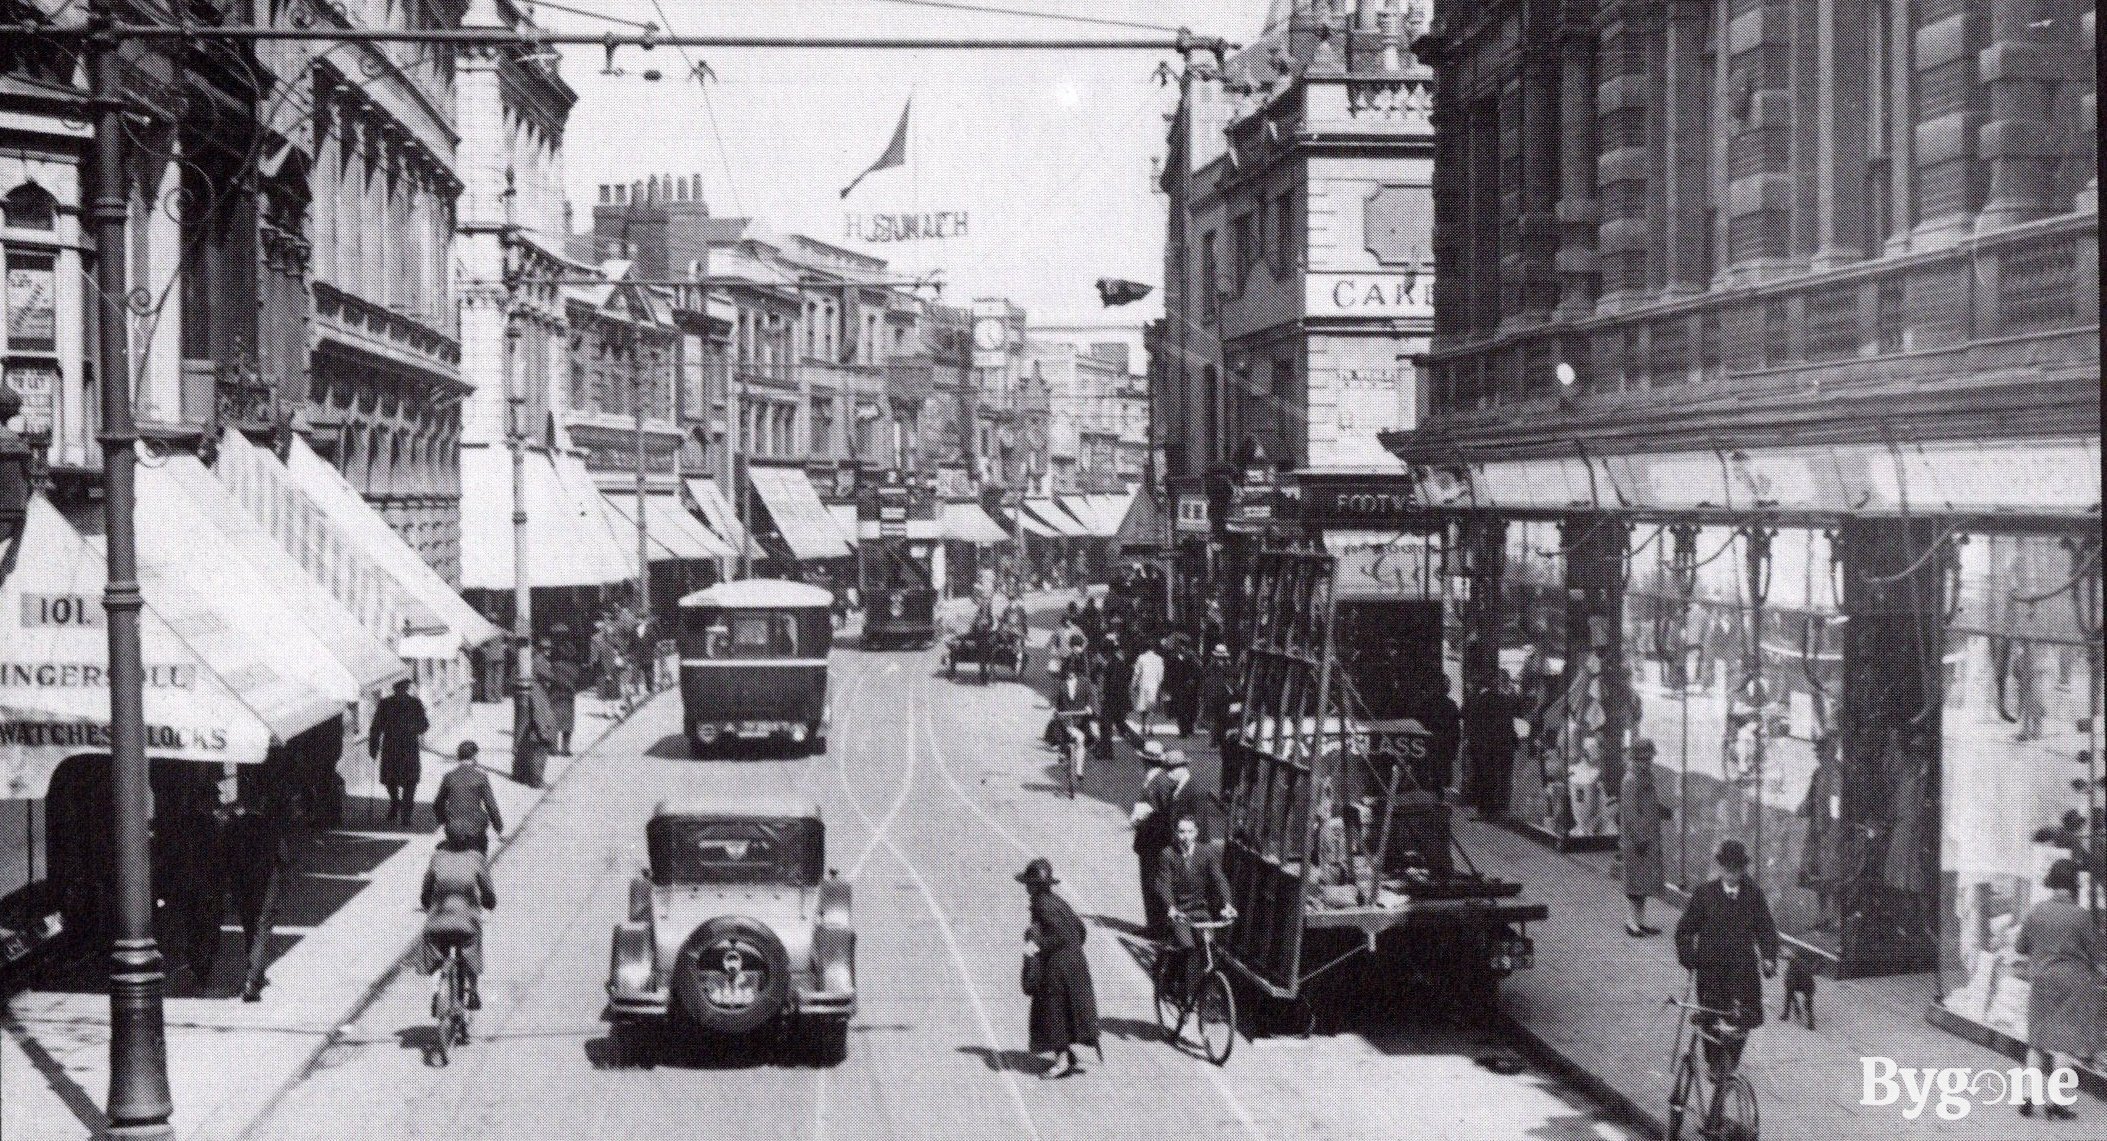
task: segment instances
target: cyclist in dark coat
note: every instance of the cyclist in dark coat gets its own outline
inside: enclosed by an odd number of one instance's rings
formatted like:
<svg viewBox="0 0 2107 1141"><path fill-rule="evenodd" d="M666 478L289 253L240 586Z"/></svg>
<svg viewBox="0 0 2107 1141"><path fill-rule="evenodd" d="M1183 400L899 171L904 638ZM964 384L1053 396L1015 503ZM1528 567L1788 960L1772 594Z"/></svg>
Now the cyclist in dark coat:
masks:
<svg viewBox="0 0 2107 1141"><path fill-rule="evenodd" d="M1040 959L1038 986L1031 996L1028 1049L1034 1054L1056 1054L1054 1065L1041 1076L1055 1079L1078 1072L1073 1047L1084 1044L1100 1051L1097 1003L1089 967L1083 948L1088 933L1070 905L1051 890L1056 883L1049 860L1035 857L1016 878L1029 892L1031 921L1025 935Z"/></svg>
<svg viewBox="0 0 2107 1141"><path fill-rule="evenodd" d="M1725 1023L1750 1031L1763 1023L1762 979L1774 975L1781 942L1763 891L1747 875L1748 853L1738 840L1722 841L1715 857L1720 874L1694 891L1674 933L1679 962L1695 973L1696 1005L1725 1014ZM1741 1042L1733 1043L1724 1057L1714 1056L1712 1064L1730 1069L1738 1064Z"/></svg>

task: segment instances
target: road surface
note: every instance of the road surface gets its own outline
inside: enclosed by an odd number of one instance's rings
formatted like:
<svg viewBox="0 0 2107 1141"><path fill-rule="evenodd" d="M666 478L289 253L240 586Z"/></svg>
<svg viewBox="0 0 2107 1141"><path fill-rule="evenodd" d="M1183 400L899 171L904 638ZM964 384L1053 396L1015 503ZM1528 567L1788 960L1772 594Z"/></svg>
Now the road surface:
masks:
<svg viewBox="0 0 2107 1141"><path fill-rule="evenodd" d="M863 1139L1276 1138L1616 1138L1628 1135L1582 1098L1532 1069L1508 1075L1480 1062L1505 1050L1492 1036L1421 1013L1362 1009L1332 1034L1244 1041L1221 1069L1165 1043L1155 1027L1140 947L1128 933L1141 913L1125 815L1137 780L1131 759L1091 774L1089 794L1067 801L1055 789L1051 755L1037 744L1046 704L1016 682L953 682L936 675L937 652L873 654L850 649L834 654L832 732L825 755L794 759L689 760L679 736L678 694L662 695L575 765L529 818L495 869L500 905L487 927L488 967L474 1041L444 1069L427 1063L429 981L400 973L250 1131L258 1138L602 1138L663 1137ZM626 913L628 881L643 861L642 825L656 801L740 789L801 789L817 797L827 818L829 863L854 884L860 1006L845 1063L825 1069L784 1050L669 1049L648 1069L619 1065L603 1017L610 926ZM1104 1063L1086 1055L1084 1075L1046 1082L1023 1049L1027 1000L1016 990L1026 899L1013 877L1034 854L1051 858L1065 893L1090 926L1088 950L1106 1030ZM402 900L402 927L373 937L406 942L420 922L413 899Z"/></svg>

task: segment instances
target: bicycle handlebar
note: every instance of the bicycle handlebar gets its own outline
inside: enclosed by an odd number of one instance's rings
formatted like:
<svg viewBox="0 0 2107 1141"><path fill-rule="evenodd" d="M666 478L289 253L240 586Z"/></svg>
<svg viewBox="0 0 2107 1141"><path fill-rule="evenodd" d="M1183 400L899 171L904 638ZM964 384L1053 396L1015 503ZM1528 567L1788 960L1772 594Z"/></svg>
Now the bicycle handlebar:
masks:
<svg viewBox="0 0 2107 1141"><path fill-rule="evenodd" d="M1696 1013L1722 1019L1731 1019L1735 1016L1729 1012L1712 1009L1690 1001L1670 997L1666 999L1664 1005L1678 1007Z"/></svg>
<svg viewBox="0 0 2107 1141"><path fill-rule="evenodd" d="M1223 929L1232 925L1234 921L1226 919L1218 920L1201 920L1185 919L1185 924L1193 930L1206 931Z"/></svg>

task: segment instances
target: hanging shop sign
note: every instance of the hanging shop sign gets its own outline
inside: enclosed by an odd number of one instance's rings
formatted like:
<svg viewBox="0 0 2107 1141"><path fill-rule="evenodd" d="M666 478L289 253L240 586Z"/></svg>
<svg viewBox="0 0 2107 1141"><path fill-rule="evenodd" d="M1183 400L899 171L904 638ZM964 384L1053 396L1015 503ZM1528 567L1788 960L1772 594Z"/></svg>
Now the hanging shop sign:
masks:
<svg viewBox="0 0 2107 1141"><path fill-rule="evenodd" d="M879 244L928 240L945 240L968 236L969 222L967 211L947 211L900 213L849 213L844 215L844 236L862 242Z"/></svg>
<svg viewBox="0 0 2107 1141"><path fill-rule="evenodd" d="M1400 273L1337 273L1311 272L1305 276L1305 315L1312 317L1432 318L1434 274L1408 271Z"/></svg>
<svg viewBox="0 0 2107 1141"><path fill-rule="evenodd" d="M1211 528L1207 497L1203 494L1180 494L1177 498L1175 529L1179 534L1208 534Z"/></svg>
<svg viewBox="0 0 2107 1141"><path fill-rule="evenodd" d="M55 401L59 385L59 373L56 365L48 362L30 360L6 362L4 376L6 385L21 398L20 424L23 435L48 435L53 429Z"/></svg>

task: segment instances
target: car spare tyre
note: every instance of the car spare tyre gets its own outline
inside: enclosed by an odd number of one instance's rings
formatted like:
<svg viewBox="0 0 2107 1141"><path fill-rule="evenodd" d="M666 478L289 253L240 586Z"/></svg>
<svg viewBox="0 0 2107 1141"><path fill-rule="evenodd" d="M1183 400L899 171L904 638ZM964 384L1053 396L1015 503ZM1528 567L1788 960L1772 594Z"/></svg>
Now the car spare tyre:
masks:
<svg viewBox="0 0 2107 1141"><path fill-rule="evenodd" d="M727 1035L745 1034L771 1021L782 1011L789 992L790 978L788 955L782 942L766 925L745 916L718 917L700 926L682 947L673 981L675 994L684 1012L704 1029Z"/></svg>

